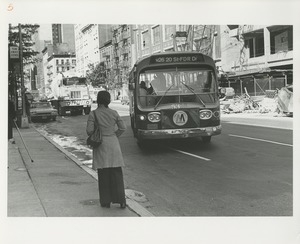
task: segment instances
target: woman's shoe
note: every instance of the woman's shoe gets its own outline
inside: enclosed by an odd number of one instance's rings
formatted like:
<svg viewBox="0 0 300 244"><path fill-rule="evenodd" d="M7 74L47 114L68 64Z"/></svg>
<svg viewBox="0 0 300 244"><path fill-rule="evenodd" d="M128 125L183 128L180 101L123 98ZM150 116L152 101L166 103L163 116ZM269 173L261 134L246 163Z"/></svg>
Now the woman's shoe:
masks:
<svg viewBox="0 0 300 244"><path fill-rule="evenodd" d="M110 208L110 203L106 204L101 204L101 208L102 207Z"/></svg>
<svg viewBox="0 0 300 244"><path fill-rule="evenodd" d="M125 207L126 209L126 203L121 203L120 206L120 208L124 209Z"/></svg>

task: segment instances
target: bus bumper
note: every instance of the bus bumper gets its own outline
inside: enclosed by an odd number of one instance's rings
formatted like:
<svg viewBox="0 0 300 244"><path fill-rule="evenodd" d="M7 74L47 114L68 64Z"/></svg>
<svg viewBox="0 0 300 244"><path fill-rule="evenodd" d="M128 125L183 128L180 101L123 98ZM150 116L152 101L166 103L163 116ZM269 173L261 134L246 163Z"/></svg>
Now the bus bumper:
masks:
<svg viewBox="0 0 300 244"><path fill-rule="evenodd" d="M199 137L204 136L212 136L216 135L221 134L221 130L222 128L220 124L219 126L207 127L199 128L195 128L175 129L155 130L138 130L137 133L138 138L143 139L158 139L179 138Z"/></svg>

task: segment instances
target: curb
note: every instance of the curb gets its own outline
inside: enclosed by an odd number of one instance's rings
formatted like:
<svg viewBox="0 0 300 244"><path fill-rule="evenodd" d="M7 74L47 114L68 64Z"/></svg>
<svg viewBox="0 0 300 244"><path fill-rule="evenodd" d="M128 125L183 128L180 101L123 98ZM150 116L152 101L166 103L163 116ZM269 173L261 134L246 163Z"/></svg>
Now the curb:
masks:
<svg viewBox="0 0 300 244"><path fill-rule="evenodd" d="M63 153L78 166L85 171L96 180L98 181L98 177L96 172L90 168L81 163L81 161L79 160L69 152L63 148L58 144L55 142L45 134L36 129L37 128L33 125L30 126L33 128L48 141ZM126 201L127 207L141 217L154 217L154 215L145 208L142 206L137 202L129 198L127 194L126 193L127 189L125 189ZM130 189L127 190L131 191Z"/></svg>

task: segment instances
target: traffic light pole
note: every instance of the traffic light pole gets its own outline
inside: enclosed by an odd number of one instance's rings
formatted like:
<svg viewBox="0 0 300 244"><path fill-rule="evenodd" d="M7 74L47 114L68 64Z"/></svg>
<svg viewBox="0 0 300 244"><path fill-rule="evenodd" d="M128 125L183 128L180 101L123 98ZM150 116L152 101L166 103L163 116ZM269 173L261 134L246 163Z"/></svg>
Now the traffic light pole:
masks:
<svg viewBox="0 0 300 244"><path fill-rule="evenodd" d="M21 83L21 87L22 105L22 113L21 117L20 126L22 128L27 128L29 127L28 118L26 114L25 91L24 81L23 64L23 54L22 35L22 31L21 24L18 25L19 31L19 39L20 63L20 69Z"/></svg>

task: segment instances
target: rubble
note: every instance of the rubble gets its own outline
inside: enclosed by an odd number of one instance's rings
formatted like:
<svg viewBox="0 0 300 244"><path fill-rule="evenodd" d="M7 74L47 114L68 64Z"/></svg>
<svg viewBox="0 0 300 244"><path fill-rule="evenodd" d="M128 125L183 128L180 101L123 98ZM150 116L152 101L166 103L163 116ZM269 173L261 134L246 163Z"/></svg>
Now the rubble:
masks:
<svg viewBox="0 0 300 244"><path fill-rule="evenodd" d="M279 114L281 112L278 107L278 98L276 95L274 98L264 97L252 97L246 94L241 95L243 96L235 96L234 98L230 99L220 99L220 102L221 112L229 114L230 113L258 113L262 114L269 113L277 113Z"/></svg>

